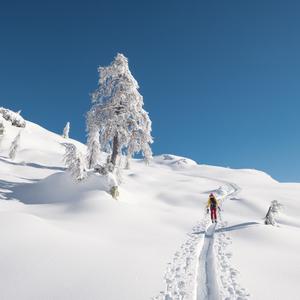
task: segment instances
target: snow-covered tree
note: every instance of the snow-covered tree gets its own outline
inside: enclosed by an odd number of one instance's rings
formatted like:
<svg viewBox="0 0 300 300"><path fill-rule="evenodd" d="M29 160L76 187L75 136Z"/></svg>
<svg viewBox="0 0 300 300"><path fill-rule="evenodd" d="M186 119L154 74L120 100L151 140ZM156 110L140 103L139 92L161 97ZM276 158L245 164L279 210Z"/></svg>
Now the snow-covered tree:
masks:
<svg viewBox="0 0 300 300"><path fill-rule="evenodd" d="M278 214L282 207L282 206L277 200L273 200L269 208L265 218L265 224L268 225L276 225L276 221L275 218L277 214Z"/></svg>
<svg viewBox="0 0 300 300"><path fill-rule="evenodd" d="M93 124L87 124L89 129L86 131L88 131L87 148L87 167L90 169L94 168L94 167L100 163L101 151L100 153L99 131L98 127L93 126Z"/></svg>
<svg viewBox="0 0 300 300"><path fill-rule="evenodd" d="M5 133L5 127L3 121L1 120L2 116L0 119L0 147Z"/></svg>
<svg viewBox="0 0 300 300"><path fill-rule="evenodd" d="M87 129L94 128L98 128L100 135L100 144L102 150L110 153L110 162L114 167L116 166L117 158L121 153L126 153L128 158L141 151L147 161L151 159L152 153L150 146L153 141L151 135L151 122L147 113L143 108L144 103L143 98L138 91L139 87L137 82L132 75L129 69L127 57L118 53L113 62L107 67L99 67L99 78L98 87L92 94L92 106L87 116Z"/></svg>
<svg viewBox="0 0 300 300"><path fill-rule="evenodd" d="M9 153L9 157L12 159L15 159L18 149L19 151L20 145L21 132L20 131L13 141L10 147Z"/></svg>
<svg viewBox="0 0 300 300"><path fill-rule="evenodd" d="M70 122L67 122L64 128L62 136L64 138L69 138L70 124Z"/></svg>
<svg viewBox="0 0 300 300"><path fill-rule="evenodd" d="M65 148L64 162L74 180L79 181L80 181L86 178L87 174L86 173L85 161L82 154L77 150L76 146L70 143L65 143L63 144Z"/></svg>
<svg viewBox="0 0 300 300"><path fill-rule="evenodd" d="M18 127L25 127L26 125L26 121L21 117L20 112L22 111L17 112L17 113L5 108L1 107L0 108L0 116L1 114L3 118L8 121L11 122L12 125Z"/></svg>

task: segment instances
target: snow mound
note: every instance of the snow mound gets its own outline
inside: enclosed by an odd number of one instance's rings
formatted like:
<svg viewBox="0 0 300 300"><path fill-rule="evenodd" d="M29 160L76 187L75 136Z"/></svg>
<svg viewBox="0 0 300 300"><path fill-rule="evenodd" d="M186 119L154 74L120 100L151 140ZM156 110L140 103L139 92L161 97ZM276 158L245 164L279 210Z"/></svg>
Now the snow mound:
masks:
<svg viewBox="0 0 300 300"><path fill-rule="evenodd" d="M108 176L103 176L94 174L90 174L88 178L78 183L74 181L68 172L57 172L40 181L32 183L27 183L14 188L9 198L17 199L26 204L40 204L63 203L70 203L78 201L86 197L84 195L91 192L99 193L99 199L102 198L104 192L108 193L112 185L112 178Z"/></svg>
<svg viewBox="0 0 300 300"><path fill-rule="evenodd" d="M165 154L158 156L154 157L154 161L155 163L165 165L170 167L174 169L182 169L187 168L192 166L196 166L197 164L196 162L190 159L174 155L166 154Z"/></svg>

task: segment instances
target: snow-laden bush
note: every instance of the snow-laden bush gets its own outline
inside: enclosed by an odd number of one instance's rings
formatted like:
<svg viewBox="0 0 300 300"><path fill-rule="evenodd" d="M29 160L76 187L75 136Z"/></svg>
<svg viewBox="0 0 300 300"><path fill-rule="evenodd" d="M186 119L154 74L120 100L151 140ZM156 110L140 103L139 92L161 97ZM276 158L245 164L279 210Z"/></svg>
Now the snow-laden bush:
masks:
<svg viewBox="0 0 300 300"><path fill-rule="evenodd" d="M2 107L0 107L0 113L4 119L10 122L14 126L24 128L26 125L26 121L20 116L20 112L14 112L8 109L6 109Z"/></svg>
<svg viewBox="0 0 300 300"><path fill-rule="evenodd" d="M0 146L1 148L1 144L5 133L5 127L3 121L1 119L3 118L0 116L1 117L0 120Z"/></svg>
<svg viewBox="0 0 300 300"><path fill-rule="evenodd" d="M69 138L70 124L70 122L67 122L64 128L62 136L64 138Z"/></svg>
<svg viewBox="0 0 300 300"><path fill-rule="evenodd" d="M93 105L87 115L87 129L89 138L92 134L89 132L96 129L100 134L100 143L102 151L110 153L110 162L115 168L117 164L117 159L120 154L125 153L129 159L136 153L141 151L147 162L152 156L150 145L153 141L151 135L151 121L147 113L143 108L143 98L138 91L139 87L137 82L132 75L129 69L127 57L118 53L113 62L107 67L99 67L99 86L91 96ZM89 143L88 148L92 147L93 143Z"/></svg>
<svg viewBox="0 0 300 300"><path fill-rule="evenodd" d="M9 157L12 159L15 159L18 149L19 151L20 145L21 133L20 131L13 141L10 147L9 153Z"/></svg>
<svg viewBox="0 0 300 300"><path fill-rule="evenodd" d="M269 208L265 218L265 224L268 225L276 225L276 219L275 221L276 214L277 216L280 210L281 210L282 206L277 200L273 200Z"/></svg>
<svg viewBox="0 0 300 300"><path fill-rule="evenodd" d="M5 127L3 122L4 121L0 119L0 136L3 136L5 132Z"/></svg>
<svg viewBox="0 0 300 300"><path fill-rule="evenodd" d="M64 162L73 179L77 181L81 181L87 177L85 162L85 159L84 159L82 154L78 151L75 145L70 143L64 143L63 145L65 148Z"/></svg>

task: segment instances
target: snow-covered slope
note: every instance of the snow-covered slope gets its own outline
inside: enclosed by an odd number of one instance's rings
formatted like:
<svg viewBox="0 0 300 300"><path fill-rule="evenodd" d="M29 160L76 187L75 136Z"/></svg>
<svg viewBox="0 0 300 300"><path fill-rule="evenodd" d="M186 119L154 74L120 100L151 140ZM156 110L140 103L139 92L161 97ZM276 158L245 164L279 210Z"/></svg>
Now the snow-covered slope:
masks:
<svg viewBox="0 0 300 300"><path fill-rule="evenodd" d="M299 299L298 280L300 276L300 200L300 184L286 184L278 183L265 173L254 170L240 170L200 165L189 159L170 155L157 156L148 167L142 161L136 160L132 163L132 170L124 170L124 181L120 189L121 196L118 202L105 192L105 187L99 177L93 175L80 184L75 184L64 170L62 162L63 148L61 144L67 140L27 121L25 129L15 128L5 121L6 134L0 148L0 299L34 299L144 300L153 298L162 299L243 299ZM204 210L208 194L214 190L222 202L222 220L216 227L210 225ZM284 204L284 210L278 218L279 227L262 225L270 201L275 199ZM8 158L8 147L21 129L21 148L14 162ZM73 140L68 141L76 144L81 151L85 151L85 146Z"/></svg>

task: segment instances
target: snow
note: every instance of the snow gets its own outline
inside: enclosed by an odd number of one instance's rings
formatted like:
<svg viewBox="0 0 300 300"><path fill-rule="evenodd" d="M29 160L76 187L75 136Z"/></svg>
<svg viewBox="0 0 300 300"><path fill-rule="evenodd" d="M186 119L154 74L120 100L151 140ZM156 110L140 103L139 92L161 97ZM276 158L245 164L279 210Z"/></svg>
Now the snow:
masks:
<svg viewBox="0 0 300 300"><path fill-rule="evenodd" d="M150 298L177 300L174 290L187 292L184 300L215 299L299 299L298 280L300 276L300 220L300 183L279 183L263 172L254 170L237 170L198 164L190 159L168 154L155 157L148 167L140 160L133 160L130 171L125 169L118 202L110 196L107 188L111 179L95 174L76 184L65 170L62 160L64 153L64 138L28 121L25 128L17 128L4 119L5 133L0 148L0 281L1 299L65 299L145 300ZM211 225L204 210L209 192L214 192L222 203L222 219L215 227ZM278 226L263 225L263 219L272 200L278 200L283 206L283 210L276 218ZM15 160L9 160L8 154L11 143L20 130L22 138ZM85 145L68 138L82 153L86 151ZM204 294L207 288L213 289L213 293Z"/></svg>

